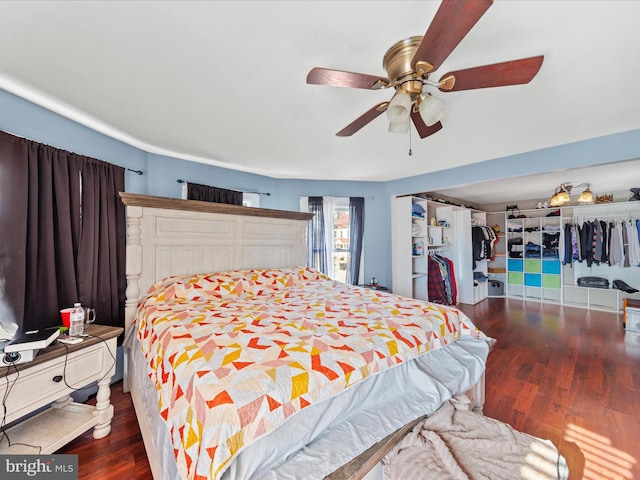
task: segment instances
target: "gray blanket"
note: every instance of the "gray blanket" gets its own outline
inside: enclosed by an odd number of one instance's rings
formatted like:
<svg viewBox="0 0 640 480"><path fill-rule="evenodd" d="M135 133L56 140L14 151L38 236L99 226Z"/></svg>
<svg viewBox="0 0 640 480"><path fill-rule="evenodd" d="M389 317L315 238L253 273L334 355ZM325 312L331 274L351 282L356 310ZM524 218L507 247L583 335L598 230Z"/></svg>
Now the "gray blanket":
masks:
<svg viewBox="0 0 640 480"><path fill-rule="evenodd" d="M448 480L488 479L495 480L537 479L564 479L569 475L564 460L550 441L540 439L518 431L506 424L470 411L465 397L457 397L445 403L435 414L421 422L408 433L382 461L386 480L425 480L429 479Z"/></svg>

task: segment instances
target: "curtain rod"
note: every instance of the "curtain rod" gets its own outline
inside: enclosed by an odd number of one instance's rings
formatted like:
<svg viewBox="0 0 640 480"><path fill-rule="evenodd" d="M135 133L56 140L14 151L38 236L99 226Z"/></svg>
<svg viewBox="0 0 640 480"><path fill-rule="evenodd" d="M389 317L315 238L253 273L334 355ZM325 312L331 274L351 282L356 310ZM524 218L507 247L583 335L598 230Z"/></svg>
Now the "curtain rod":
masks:
<svg viewBox="0 0 640 480"><path fill-rule="evenodd" d="M262 192L250 191L238 189L232 189L238 191L239 191L243 193L248 193L262 195L269 196L272 194L268 192ZM182 179L178 179L177 182L178 183L185 184L189 182L187 181Z"/></svg>
<svg viewBox="0 0 640 480"><path fill-rule="evenodd" d="M126 170L137 174L138 175L143 175L143 172L140 170L136 170L128 168L126 168Z"/></svg>

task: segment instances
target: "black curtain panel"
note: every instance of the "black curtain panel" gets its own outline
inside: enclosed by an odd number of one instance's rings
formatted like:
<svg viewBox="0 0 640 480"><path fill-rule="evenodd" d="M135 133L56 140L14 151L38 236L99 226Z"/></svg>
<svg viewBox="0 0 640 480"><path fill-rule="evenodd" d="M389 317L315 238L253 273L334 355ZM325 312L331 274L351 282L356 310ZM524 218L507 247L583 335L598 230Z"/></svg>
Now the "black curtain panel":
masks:
<svg viewBox="0 0 640 480"><path fill-rule="evenodd" d="M25 140L0 131L0 322L4 325L21 324L24 313L24 297L26 277L26 262L25 249L27 232L28 178L28 163L24 160L27 156L27 144Z"/></svg>
<svg viewBox="0 0 640 480"><path fill-rule="evenodd" d="M24 187L28 192L27 217L27 234L25 247L26 261L26 282L24 288L24 329L34 329L52 326L60 323L58 312L60 308L72 306L74 301L78 301L76 257L80 233L80 183L76 158L69 158L68 152L27 140L27 156L20 161L28 163L28 183Z"/></svg>
<svg viewBox="0 0 640 480"><path fill-rule="evenodd" d="M318 270L323 273L327 274L326 255L325 228L323 212L323 197L308 197L308 211L314 215L309 225L309 266Z"/></svg>
<svg viewBox="0 0 640 480"><path fill-rule="evenodd" d="M118 191L124 191L124 169L101 161L0 132L0 165L2 169L2 205L11 205L11 213L0 207L2 271L5 284L5 296L11 298L10 305L17 324L25 330L45 328L61 324L59 310L79 301L85 306L95 307L98 323L124 326L124 313L126 225L124 206L119 200Z"/></svg>
<svg viewBox="0 0 640 480"><path fill-rule="evenodd" d="M83 305L94 307L96 311L96 321L102 324L118 326L124 326L124 312L126 281L125 267L126 245L126 219L124 206L119 199L118 192L124 191L124 169L99 160L84 157L80 170L82 190L82 211L81 234L77 256L78 284L78 295Z"/></svg>
<svg viewBox="0 0 640 480"><path fill-rule="evenodd" d="M204 201L227 204L239 205L243 205L243 196L242 192L188 182L187 185L187 199Z"/></svg>
<svg viewBox="0 0 640 480"><path fill-rule="evenodd" d="M358 285L359 281L359 275L362 252L363 245L364 223L364 198L360 197L350 197L349 210L349 223L350 221L349 232L350 237L349 246L349 262L347 274L347 279L351 285Z"/></svg>

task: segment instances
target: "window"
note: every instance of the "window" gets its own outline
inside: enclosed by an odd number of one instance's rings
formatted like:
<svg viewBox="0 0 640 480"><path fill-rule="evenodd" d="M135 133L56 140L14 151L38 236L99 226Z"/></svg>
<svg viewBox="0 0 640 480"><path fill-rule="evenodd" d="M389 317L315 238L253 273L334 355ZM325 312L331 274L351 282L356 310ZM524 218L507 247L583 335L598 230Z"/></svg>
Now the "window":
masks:
<svg viewBox="0 0 640 480"><path fill-rule="evenodd" d="M243 206L252 207L256 207L256 208L260 207L260 194L258 193L250 193L244 192L243 195L243 200L242 204Z"/></svg>
<svg viewBox="0 0 640 480"><path fill-rule="evenodd" d="M328 234L332 236L331 242L327 244L327 248L328 254L331 260L330 263L334 271L332 278L344 283L348 283L347 278L347 272L350 260L349 243L350 238L349 231L349 199L344 197L336 197L334 200L333 210L331 214L333 220L332 225L327 225Z"/></svg>
<svg viewBox="0 0 640 480"><path fill-rule="evenodd" d="M335 280L345 283L349 283L349 268L351 261L351 240L350 197L336 197L324 196L322 200L322 209L324 221L325 241L324 249L326 269L323 273ZM308 211L308 197L301 197L301 211ZM316 261L311 254L310 266L322 270L321 266L312 264ZM362 277L363 265L360 261L359 277Z"/></svg>

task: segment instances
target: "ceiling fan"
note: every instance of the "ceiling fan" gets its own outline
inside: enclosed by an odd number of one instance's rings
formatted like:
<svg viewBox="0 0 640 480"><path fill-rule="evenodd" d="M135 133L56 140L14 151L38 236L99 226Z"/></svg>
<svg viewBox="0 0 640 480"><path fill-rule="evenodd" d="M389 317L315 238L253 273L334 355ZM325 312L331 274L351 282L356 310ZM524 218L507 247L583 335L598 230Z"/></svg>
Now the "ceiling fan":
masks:
<svg viewBox="0 0 640 480"><path fill-rule="evenodd" d="M437 82L429 79L429 75L437 69L451 53L492 4L492 0L443 0L432 22L424 36L416 36L397 42L384 54L383 65L388 77L315 67L307 74L307 84L313 84L379 90L393 87L396 92L390 101L377 104L337 133L336 136L351 136L386 111L390 122L389 132L407 133L411 120L422 139L442 129L441 120L444 114L442 103L428 92L428 87L435 87L444 92L450 92L529 83L535 76L543 63L542 55L494 64L454 71L443 74Z"/></svg>

